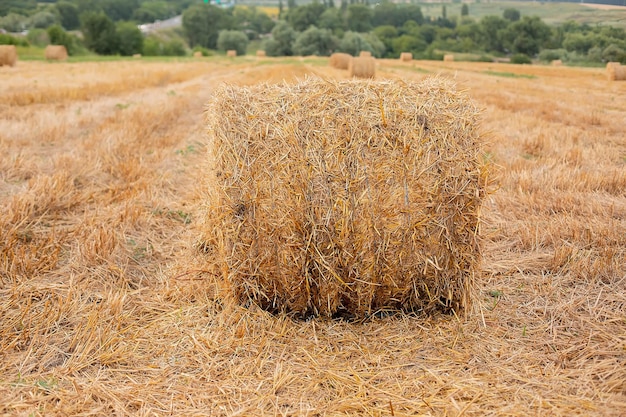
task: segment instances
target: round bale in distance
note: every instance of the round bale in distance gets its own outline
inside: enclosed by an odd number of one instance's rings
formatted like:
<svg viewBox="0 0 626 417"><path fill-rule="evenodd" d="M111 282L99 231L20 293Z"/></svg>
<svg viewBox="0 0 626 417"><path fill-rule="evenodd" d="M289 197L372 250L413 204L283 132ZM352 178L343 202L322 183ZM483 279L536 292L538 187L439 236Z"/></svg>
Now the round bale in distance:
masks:
<svg viewBox="0 0 626 417"><path fill-rule="evenodd" d="M15 45L0 45L0 66L8 66L12 67L16 64L18 57L17 50Z"/></svg>
<svg viewBox="0 0 626 417"><path fill-rule="evenodd" d="M485 192L485 176L478 125L479 109L449 81L429 77L421 82L306 79L297 84L265 84L248 87L225 85L213 95L207 106L208 165L204 175L207 211L201 230L201 246L206 253L207 269L223 277L235 299L246 306L252 303L273 312L285 312L296 316L344 314L364 318L382 309L432 312L436 310L463 312L470 305L474 276L480 261L479 211Z"/></svg>
<svg viewBox="0 0 626 417"><path fill-rule="evenodd" d="M350 59L350 63L348 66L348 72L350 75L350 77L361 78L373 78L376 74L376 59L371 57L355 57Z"/></svg>
<svg viewBox="0 0 626 417"><path fill-rule="evenodd" d="M372 57L372 53L369 51L360 51L359 56L360 57Z"/></svg>
<svg viewBox="0 0 626 417"><path fill-rule="evenodd" d="M266 51L264 50L257 50L256 53L256 57L263 58L261 57L266 57Z"/></svg>
<svg viewBox="0 0 626 417"><path fill-rule="evenodd" d="M341 69L346 70L349 68L350 61L353 57L349 54L345 53L333 53L329 59L329 65L333 68Z"/></svg>
<svg viewBox="0 0 626 417"><path fill-rule="evenodd" d="M62 61L67 60L68 56L67 50L64 45L48 45L45 49L45 59L50 61L51 60L55 60Z"/></svg>
<svg viewBox="0 0 626 417"><path fill-rule="evenodd" d="M193 53L193 57L196 58L202 58L203 56L202 52L200 51L196 51Z"/></svg>
<svg viewBox="0 0 626 417"><path fill-rule="evenodd" d="M413 57L412 53L408 52L402 52L400 56L400 61L404 62L408 62L412 61Z"/></svg>
<svg viewBox="0 0 626 417"><path fill-rule="evenodd" d="M443 61L449 62L453 62L454 60L454 55L452 54L445 54L443 58Z"/></svg>
<svg viewBox="0 0 626 417"><path fill-rule="evenodd" d="M609 81L621 81L626 80L626 66L622 66L619 62L608 62L606 68L607 77Z"/></svg>
<svg viewBox="0 0 626 417"><path fill-rule="evenodd" d="M228 50L227 53L227 57L237 57L237 51L235 50Z"/></svg>

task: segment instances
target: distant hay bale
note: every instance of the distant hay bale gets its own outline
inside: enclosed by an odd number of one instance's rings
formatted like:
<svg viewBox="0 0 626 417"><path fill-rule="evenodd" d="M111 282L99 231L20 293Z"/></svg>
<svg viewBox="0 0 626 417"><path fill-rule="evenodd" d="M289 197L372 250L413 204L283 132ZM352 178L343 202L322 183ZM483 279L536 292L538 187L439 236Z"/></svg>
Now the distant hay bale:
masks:
<svg viewBox="0 0 626 417"><path fill-rule="evenodd" d="M376 63L375 58L371 57L353 57L350 61L348 69L350 77L363 78L375 78L375 73Z"/></svg>
<svg viewBox="0 0 626 417"><path fill-rule="evenodd" d="M562 60L558 59L556 60L552 60L551 63L552 66L562 66Z"/></svg>
<svg viewBox="0 0 626 417"><path fill-rule="evenodd" d="M203 56L202 52L200 51L196 51L193 53L193 57L196 58L202 58Z"/></svg>
<svg viewBox="0 0 626 417"><path fill-rule="evenodd" d="M133 54L133 58L135 59L139 59L142 58L142 54Z"/></svg>
<svg viewBox="0 0 626 417"><path fill-rule="evenodd" d="M45 49L45 60L54 60L63 61L68 58L68 54L65 45L48 45Z"/></svg>
<svg viewBox="0 0 626 417"><path fill-rule="evenodd" d="M330 57L329 61L329 65L334 68L347 70L349 67L350 61L353 57L349 54L345 53L333 53Z"/></svg>
<svg viewBox="0 0 626 417"><path fill-rule="evenodd" d="M0 66L9 66L13 67L16 63L18 58L16 46L12 45L0 45Z"/></svg>
<svg viewBox="0 0 626 417"><path fill-rule="evenodd" d="M369 51L360 51L359 56L360 57L372 57L372 53Z"/></svg>
<svg viewBox="0 0 626 417"><path fill-rule="evenodd" d="M445 54L443 58L443 61L450 62L454 61L454 55L450 54Z"/></svg>
<svg viewBox="0 0 626 417"><path fill-rule="evenodd" d="M264 50L257 50L256 52L256 56L259 57L266 57L266 51Z"/></svg>
<svg viewBox="0 0 626 417"><path fill-rule="evenodd" d="M227 57L236 57L237 55L237 51L235 50L228 50L227 53Z"/></svg>
<svg viewBox="0 0 626 417"><path fill-rule="evenodd" d="M620 63L614 62L608 62L606 68L608 81L621 81L626 80L626 66L622 66Z"/></svg>
<svg viewBox="0 0 626 417"><path fill-rule="evenodd" d="M463 311L470 305L473 282L480 258L479 213L484 194L485 173L481 162L481 139L478 128L479 109L463 93L458 93L450 81L430 77L422 82L351 80L337 81L308 79L297 84L259 85L250 87L224 86L213 95L206 110L209 164L206 174L207 211L199 246L206 255L206 268L223 277L235 299L243 304L255 303L271 312L288 312L297 316L345 314L362 318L382 309Z"/></svg>
<svg viewBox="0 0 626 417"><path fill-rule="evenodd" d="M400 61L405 62L409 62L413 60L413 57L412 53L408 52L402 52L400 56Z"/></svg>

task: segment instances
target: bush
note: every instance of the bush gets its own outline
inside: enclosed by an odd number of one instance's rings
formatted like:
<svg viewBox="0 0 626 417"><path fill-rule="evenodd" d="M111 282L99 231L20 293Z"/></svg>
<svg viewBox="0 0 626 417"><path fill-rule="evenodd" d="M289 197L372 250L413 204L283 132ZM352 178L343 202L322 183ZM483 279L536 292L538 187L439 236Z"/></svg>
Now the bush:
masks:
<svg viewBox="0 0 626 417"><path fill-rule="evenodd" d="M248 43L248 38L244 32L231 30L224 30L219 32L217 43L217 48L223 51L232 50L236 50L238 56L245 55Z"/></svg>
<svg viewBox="0 0 626 417"><path fill-rule="evenodd" d="M293 45L296 39L297 34L293 28L287 23L280 20L272 30L272 37L263 43L263 48L268 56L289 56L293 55Z"/></svg>
<svg viewBox="0 0 626 417"><path fill-rule="evenodd" d="M549 62L560 59L565 61L567 57L567 51L564 49L544 49L539 52L538 57L539 60L545 62Z"/></svg>
<svg viewBox="0 0 626 417"><path fill-rule="evenodd" d="M6 34L0 34L0 45L6 45L25 46L29 46L29 43L27 39L17 37Z"/></svg>
<svg viewBox="0 0 626 417"><path fill-rule="evenodd" d="M511 56L511 63L516 64L531 64L532 62L529 56L524 54L515 54Z"/></svg>
<svg viewBox="0 0 626 417"><path fill-rule="evenodd" d="M125 56L131 56L137 53L141 53L143 49L144 38L143 35L137 26L131 22L119 22L116 29L119 40L119 54Z"/></svg>
<svg viewBox="0 0 626 417"><path fill-rule="evenodd" d="M187 55L186 47L184 42L180 39L175 38L164 44L163 49L163 55L168 56L183 56Z"/></svg>
<svg viewBox="0 0 626 417"><path fill-rule="evenodd" d="M75 51L74 45L74 41L73 37L68 34L60 25L53 25L48 28L46 32L47 32L50 44L57 45L61 45L65 46L68 53L68 55L73 55Z"/></svg>
<svg viewBox="0 0 626 417"><path fill-rule="evenodd" d="M46 30L40 29L31 29L28 33L26 37L30 44L39 47L44 47L50 44L50 39Z"/></svg>
<svg viewBox="0 0 626 417"><path fill-rule="evenodd" d="M626 52L621 48L613 44L611 44L605 48L602 52L602 59L607 62L615 62L626 63Z"/></svg>
<svg viewBox="0 0 626 417"><path fill-rule="evenodd" d="M212 56L213 54L214 53L210 50L206 48L199 46L195 46L197 47L194 47L192 52L201 52L204 57Z"/></svg>
<svg viewBox="0 0 626 417"><path fill-rule="evenodd" d="M298 35L294 44L293 49L295 54L303 56L311 55L328 56L337 48L338 40L329 29L319 29L312 25L311 27Z"/></svg>

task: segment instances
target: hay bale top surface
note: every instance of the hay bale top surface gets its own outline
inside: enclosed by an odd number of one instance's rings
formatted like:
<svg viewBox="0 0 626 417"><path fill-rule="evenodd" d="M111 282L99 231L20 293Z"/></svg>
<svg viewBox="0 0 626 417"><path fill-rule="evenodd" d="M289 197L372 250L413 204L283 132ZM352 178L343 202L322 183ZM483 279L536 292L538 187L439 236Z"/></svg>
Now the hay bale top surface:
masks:
<svg viewBox="0 0 626 417"><path fill-rule="evenodd" d="M210 164L207 185L209 206L203 239L210 254L207 267L221 273L242 304L250 300L271 311L286 311L299 315L316 314L330 316L342 310L359 317L384 308L434 310L444 305L460 313L469 303L473 272L479 262L478 209L483 194L481 190L480 141L477 125L479 111L466 95L458 92L450 82L434 77L419 83L361 80L333 81L310 78L296 84L260 85L249 87L226 86L215 93L207 107Z"/></svg>

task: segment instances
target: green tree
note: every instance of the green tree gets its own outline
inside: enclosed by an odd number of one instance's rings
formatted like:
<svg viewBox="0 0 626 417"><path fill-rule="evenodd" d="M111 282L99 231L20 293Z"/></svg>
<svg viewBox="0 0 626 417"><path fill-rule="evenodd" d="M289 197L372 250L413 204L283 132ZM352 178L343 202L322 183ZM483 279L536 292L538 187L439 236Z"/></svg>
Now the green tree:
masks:
<svg viewBox="0 0 626 417"><path fill-rule="evenodd" d="M396 56L398 56L403 52L410 52L414 54L418 54L426 50L428 45L420 38L415 36L407 35L402 35L392 40L393 49Z"/></svg>
<svg viewBox="0 0 626 417"><path fill-rule="evenodd" d="M101 12L89 13L82 15L82 29L85 46L89 49L99 54L106 55L112 55L117 53L119 49L119 39L115 25L108 16Z"/></svg>
<svg viewBox="0 0 626 417"><path fill-rule="evenodd" d="M27 27L28 23L28 18L20 14L10 13L4 17L0 17L0 27L10 32L21 32Z"/></svg>
<svg viewBox="0 0 626 417"><path fill-rule="evenodd" d="M60 18L60 22L65 30L74 30L80 28L80 23L78 11L78 7L74 4L67 1L60 1L55 6L59 14Z"/></svg>
<svg viewBox="0 0 626 417"><path fill-rule="evenodd" d="M37 0L2 0L0 3L0 16L5 16L11 13L27 15L29 11L37 9Z"/></svg>
<svg viewBox="0 0 626 417"><path fill-rule="evenodd" d="M329 29L319 29L312 25L310 28L298 35L294 43L293 50L296 55L306 56L309 55L328 56L336 50L339 42Z"/></svg>
<svg viewBox="0 0 626 417"><path fill-rule="evenodd" d="M313 2L307 5L294 8L289 10L287 17L287 20L296 31L303 31L312 26L318 25L319 18L325 10L324 5L315 0Z"/></svg>
<svg viewBox="0 0 626 417"><path fill-rule="evenodd" d="M220 30L227 30L232 29L232 17L228 15L222 8L211 5L198 4L190 7L182 14L182 23L184 31L191 47L198 45L210 49L216 49L219 34Z"/></svg>
<svg viewBox="0 0 626 417"><path fill-rule="evenodd" d="M219 32L217 43L217 48L223 51L232 50L236 50L238 55L245 55L248 42L248 38L244 32L233 30L223 30Z"/></svg>
<svg viewBox="0 0 626 417"><path fill-rule="evenodd" d="M31 28L39 28L44 29L54 24L58 23L58 17L56 14L46 11L41 11L32 15L29 20L28 26Z"/></svg>
<svg viewBox="0 0 626 417"><path fill-rule="evenodd" d="M626 64L626 51L614 44L612 44L603 49L601 55L602 59L607 62L618 62Z"/></svg>
<svg viewBox="0 0 626 417"><path fill-rule="evenodd" d="M141 23L150 23L159 20L163 20L175 16L177 12L175 6L165 1L144 1L139 8L135 9L133 13L133 19Z"/></svg>
<svg viewBox="0 0 626 417"><path fill-rule="evenodd" d="M139 0L100 0L99 3L106 15L114 21L129 20L132 18L134 10L140 7Z"/></svg>
<svg viewBox="0 0 626 417"><path fill-rule="evenodd" d="M503 18L513 22L519 21L521 17L521 14L519 10L512 8L508 8L503 11Z"/></svg>
<svg viewBox="0 0 626 417"><path fill-rule="evenodd" d="M368 41L364 34L351 31L347 31L344 35L339 44L338 50L349 54L354 56L358 56L361 51L368 51L375 55L376 51L374 47Z"/></svg>
<svg viewBox="0 0 626 417"><path fill-rule="evenodd" d="M46 31L49 39L49 43L55 45L61 45L65 46L69 56L73 54L75 50L73 38L59 25L54 25L49 27Z"/></svg>
<svg viewBox="0 0 626 417"><path fill-rule="evenodd" d="M319 19L319 27L323 29L328 29L332 31L337 34L344 29L344 22L341 10L336 8L327 8L322 14Z"/></svg>
<svg viewBox="0 0 626 417"><path fill-rule="evenodd" d="M521 20L513 23L504 30L503 35L504 42L508 49L516 53L524 54L530 56L536 55L547 41L550 39L551 33L550 27L545 24L539 17L532 17L524 16Z"/></svg>
<svg viewBox="0 0 626 417"><path fill-rule="evenodd" d="M293 55L293 45L296 39L297 34L293 28L285 21L281 21L276 24L271 33L272 37L264 42L264 48L268 56L289 56Z"/></svg>
<svg viewBox="0 0 626 417"><path fill-rule="evenodd" d="M393 52L393 40L398 37L398 31L395 26L389 25L383 25L375 28L372 32L383 44L385 47L385 52L382 56L389 56L389 54Z"/></svg>
<svg viewBox="0 0 626 417"><path fill-rule="evenodd" d="M367 6L363 4L353 4L348 6L346 19L348 23L347 26L350 31L359 32L363 33L368 32L372 29L372 25L371 21L372 17L372 10Z"/></svg>
<svg viewBox="0 0 626 417"><path fill-rule="evenodd" d="M469 14L469 8L467 4L465 3L464 3L461 8L461 16L468 16Z"/></svg>
<svg viewBox="0 0 626 417"><path fill-rule="evenodd" d="M496 16L484 16L480 22L480 43L486 51L493 51L504 52L504 46L501 31L508 27L509 22L503 18Z"/></svg>
<svg viewBox="0 0 626 417"><path fill-rule="evenodd" d="M125 56L131 56L137 53L141 53L143 49L144 38L141 32L135 24L131 22L118 22L116 29L119 39L119 54Z"/></svg>

